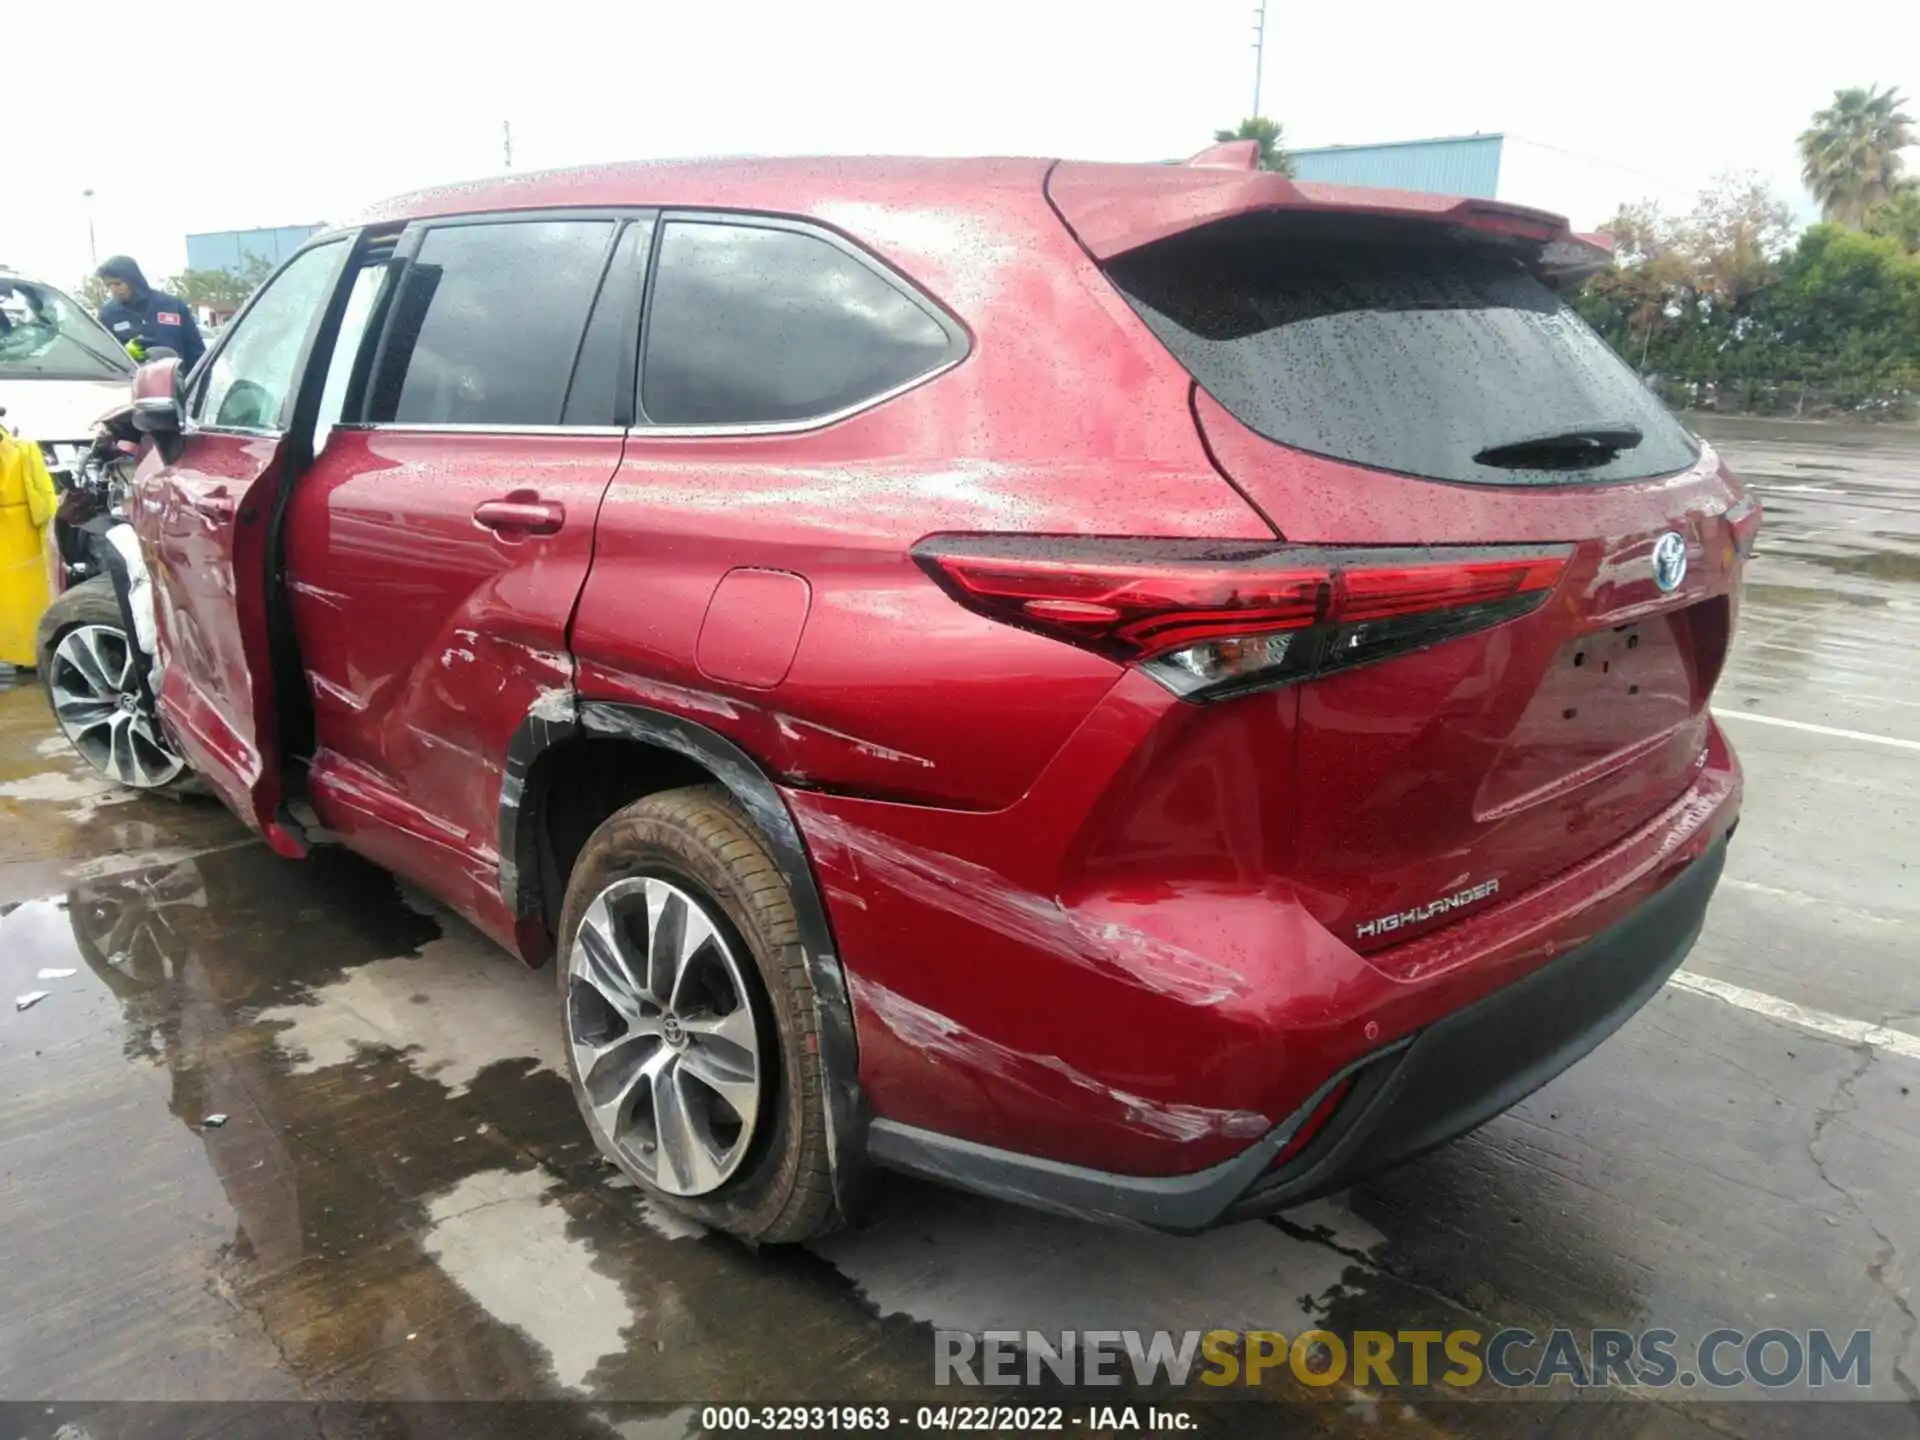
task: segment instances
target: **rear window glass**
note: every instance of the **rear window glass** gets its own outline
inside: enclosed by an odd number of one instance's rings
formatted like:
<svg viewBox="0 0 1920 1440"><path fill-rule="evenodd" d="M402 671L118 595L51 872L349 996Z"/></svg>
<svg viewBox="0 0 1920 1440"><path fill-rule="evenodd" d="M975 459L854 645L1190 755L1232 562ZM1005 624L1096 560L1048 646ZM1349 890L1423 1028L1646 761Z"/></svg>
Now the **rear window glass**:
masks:
<svg viewBox="0 0 1920 1440"><path fill-rule="evenodd" d="M1690 437L1613 351L1514 257L1431 236L1371 235L1353 229L1296 231L1267 224L1192 233L1117 258L1108 273L1154 332L1204 388L1248 427L1280 444L1357 464L1452 482L1557 485L1642 478L1682 470L1698 457ZM1625 426L1642 433L1638 444L1573 464L1563 456L1541 469L1508 452L1500 466L1475 459L1488 449L1578 432L1619 432Z"/></svg>
<svg viewBox="0 0 1920 1440"><path fill-rule="evenodd" d="M655 424L768 424L826 417L895 390L946 363L953 345L946 331L925 309L863 263L822 238L786 229L690 221L665 226L648 327L640 405Z"/></svg>

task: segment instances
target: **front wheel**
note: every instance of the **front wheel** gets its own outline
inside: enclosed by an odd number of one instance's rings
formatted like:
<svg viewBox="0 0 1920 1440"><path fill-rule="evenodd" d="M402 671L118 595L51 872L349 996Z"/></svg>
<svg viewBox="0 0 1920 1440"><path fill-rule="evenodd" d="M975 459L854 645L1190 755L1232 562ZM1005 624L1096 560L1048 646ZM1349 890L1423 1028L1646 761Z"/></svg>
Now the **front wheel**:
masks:
<svg viewBox="0 0 1920 1440"><path fill-rule="evenodd" d="M791 897L758 832L717 785L655 793L616 812L591 835L570 876L560 927L557 977L572 1087L584 1119L602 1152L660 1202L718 1229L761 1243L797 1242L829 1229L835 1217L814 1002Z"/></svg>
<svg viewBox="0 0 1920 1440"><path fill-rule="evenodd" d="M100 577L70 589L52 603L41 618L37 636L38 671L52 711L65 736L91 768L115 782L140 791L183 791L193 779L183 758L172 748L145 702L138 672L139 658L109 579Z"/></svg>

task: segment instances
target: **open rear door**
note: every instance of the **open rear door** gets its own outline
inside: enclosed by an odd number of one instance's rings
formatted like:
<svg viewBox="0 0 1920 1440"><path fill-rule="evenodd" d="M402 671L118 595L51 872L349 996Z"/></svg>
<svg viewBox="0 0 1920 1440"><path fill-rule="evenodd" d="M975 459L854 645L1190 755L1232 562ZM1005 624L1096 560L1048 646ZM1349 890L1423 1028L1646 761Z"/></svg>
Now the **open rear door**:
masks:
<svg viewBox="0 0 1920 1440"><path fill-rule="evenodd" d="M156 692L161 715L185 758L238 815L283 855L303 855L306 842L283 812L274 659L276 558L275 519L287 487L311 461L315 419L360 237L351 231L311 244L291 259L259 290L191 380L178 434L162 435L136 476L133 522L152 576L159 658Z"/></svg>

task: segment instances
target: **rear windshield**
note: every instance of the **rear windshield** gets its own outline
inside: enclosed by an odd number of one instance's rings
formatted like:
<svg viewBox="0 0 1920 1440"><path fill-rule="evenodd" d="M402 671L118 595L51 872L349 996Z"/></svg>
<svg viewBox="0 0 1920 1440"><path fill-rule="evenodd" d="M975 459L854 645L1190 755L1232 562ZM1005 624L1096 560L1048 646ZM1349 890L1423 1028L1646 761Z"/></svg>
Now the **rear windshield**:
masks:
<svg viewBox="0 0 1920 1440"><path fill-rule="evenodd" d="M1155 333L1203 387L1248 427L1280 444L1371 467L1446 481L1503 485L1602 482L1650 477L1684 469L1698 457L1691 438L1607 345L1515 257L1426 232L1306 229L1268 223L1194 231L1116 258L1108 273ZM1495 447L1598 429L1617 437L1624 426L1643 436L1632 447L1527 469L1525 451L1496 466L1474 458Z"/></svg>

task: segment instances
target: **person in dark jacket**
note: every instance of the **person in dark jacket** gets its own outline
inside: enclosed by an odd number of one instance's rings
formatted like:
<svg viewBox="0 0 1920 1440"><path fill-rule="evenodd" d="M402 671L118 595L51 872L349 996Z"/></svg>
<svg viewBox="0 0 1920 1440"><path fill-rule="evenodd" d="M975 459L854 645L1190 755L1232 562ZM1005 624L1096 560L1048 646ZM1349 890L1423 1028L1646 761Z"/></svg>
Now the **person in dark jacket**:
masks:
<svg viewBox="0 0 1920 1440"><path fill-rule="evenodd" d="M191 310L182 299L152 289L137 263L129 256L115 255L103 262L94 273L104 282L110 297L99 310L99 319L137 360L146 351L161 346L174 352L188 368L198 361L206 348Z"/></svg>

